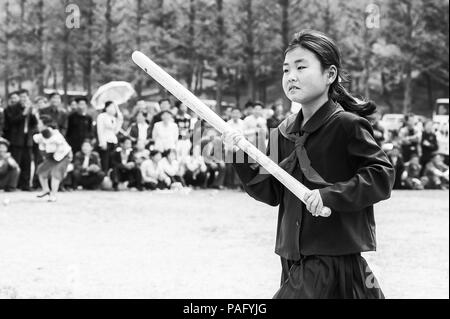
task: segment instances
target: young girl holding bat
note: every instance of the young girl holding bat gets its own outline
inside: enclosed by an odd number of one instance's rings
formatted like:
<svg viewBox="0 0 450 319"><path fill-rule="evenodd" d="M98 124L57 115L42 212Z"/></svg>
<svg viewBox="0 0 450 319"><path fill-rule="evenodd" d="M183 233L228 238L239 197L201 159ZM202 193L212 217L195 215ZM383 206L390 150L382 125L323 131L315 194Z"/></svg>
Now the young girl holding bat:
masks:
<svg viewBox="0 0 450 319"><path fill-rule="evenodd" d="M262 172L256 164L238 163L234 165L247 193L255 199L274 206L279 206L279 211L275 252L281 257L282 269L281 287L273 298L385 298L361 252L376 250L374 210L372 205L389 197L394 181L394 170L386 155L377 144L367 117L375 112L376 106L371 102L360 101L349 94L339 81L342 72L340 53L335 43L327 36L317 31L305 30L296 34L286 51L283 69L283 90L289 99L302 105L301 111L287 118L274 130L270 131L270 149L277 150L277 154L269 154L284 169L311 190L304 197L306 205L272 176ZM237 132L226 132L223 136L224 142L229 145L236 144L243 136ZM322 214L322 207L329 207L332 214Z"/></svg>

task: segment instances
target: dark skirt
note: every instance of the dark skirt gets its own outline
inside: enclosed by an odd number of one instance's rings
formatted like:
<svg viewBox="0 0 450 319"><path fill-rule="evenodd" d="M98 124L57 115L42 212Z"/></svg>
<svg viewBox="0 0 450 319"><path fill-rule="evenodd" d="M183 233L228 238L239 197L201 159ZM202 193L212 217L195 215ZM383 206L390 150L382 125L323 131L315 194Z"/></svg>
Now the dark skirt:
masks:
<svg viewBox="0 0 450 319"><path fill-rule="evenodd" d="M341 256L304 256L298 261L294 262L282 258L282 264L283 270L281 287L273 298L276 299L384 299L384 296L373 273L370 269L365 259L359 254Z"/></svg>

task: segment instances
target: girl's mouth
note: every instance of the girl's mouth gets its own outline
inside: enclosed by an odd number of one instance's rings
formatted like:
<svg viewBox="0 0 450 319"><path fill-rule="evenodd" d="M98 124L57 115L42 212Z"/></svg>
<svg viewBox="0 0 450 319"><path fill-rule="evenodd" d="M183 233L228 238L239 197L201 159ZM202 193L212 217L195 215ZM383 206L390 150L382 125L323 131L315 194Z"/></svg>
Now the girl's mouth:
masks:
<svg viewBox="0 0 450 319"><path fill-rule="evenodd" d="M300 88L296 86L290 86L288 90L290 92L288 93L292 93L296 90L299 90Z"/></svg>

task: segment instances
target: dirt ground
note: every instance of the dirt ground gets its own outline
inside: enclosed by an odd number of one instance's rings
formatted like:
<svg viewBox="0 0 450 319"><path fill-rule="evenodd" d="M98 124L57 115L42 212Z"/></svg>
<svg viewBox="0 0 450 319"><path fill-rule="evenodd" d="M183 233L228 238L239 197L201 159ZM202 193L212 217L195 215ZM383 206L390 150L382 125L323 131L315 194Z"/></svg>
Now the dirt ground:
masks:
<svg viewBox="0 0 450 319"><path fill-rule="evenodd" d="M278 288L280 277L280 262L274 251L277 209L257 202L241 192L204 190L189 193L113 192L72 192L60 194L58 202L48 203L37 199L34 193L0 193L0 298L271 298ZM378 252L364 255L378 279L387 298L449 298L449 191L395 191L390 200L376 205Z"/></svg>

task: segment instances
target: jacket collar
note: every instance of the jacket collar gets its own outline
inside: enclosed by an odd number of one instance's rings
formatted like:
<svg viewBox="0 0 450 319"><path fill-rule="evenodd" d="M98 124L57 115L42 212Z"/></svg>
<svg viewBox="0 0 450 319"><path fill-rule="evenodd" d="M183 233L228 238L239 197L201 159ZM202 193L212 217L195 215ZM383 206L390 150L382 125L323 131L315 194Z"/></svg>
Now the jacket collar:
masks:
<svg viewBox="0 0 450 319"><path fill-rule="evenodd" d="M310 133L314 132L327 122L332 115L337 112L343 111L343 108L338 104L331 100L329 100L319 108L308 121L301 130L301 124L303 120L303 113L301 109L300 110L295 118L291 123L287 123L286 132L288 134L294 133L298 133L302 131Z"/></svg>

